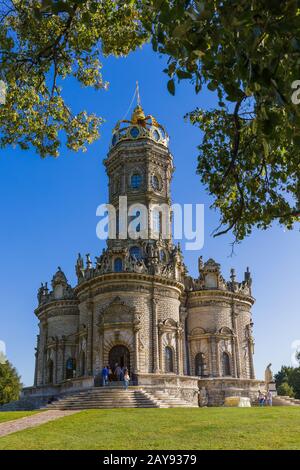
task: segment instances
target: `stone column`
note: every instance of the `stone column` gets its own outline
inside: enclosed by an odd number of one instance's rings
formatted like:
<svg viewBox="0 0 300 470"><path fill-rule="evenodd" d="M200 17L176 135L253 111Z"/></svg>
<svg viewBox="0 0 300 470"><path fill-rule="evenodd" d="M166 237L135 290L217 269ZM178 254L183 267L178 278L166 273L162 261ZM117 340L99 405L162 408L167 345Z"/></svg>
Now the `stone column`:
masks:
<svg viewBox="0 0 300 470"><path fill-rule="evenodd" d="M232 375L233 377L237 377L237 364L235 350L235 339L233 336L231 339L232 358L232 367L233 365Z"/></svg>
<svg viewBox="0 0 300 470"><path fill-rule="evenodd" d="M180 344L179 333L179 329L178 326L175 333L176 343L176 372L179 376L180 372Z"/></svg>
<svg viewBox="0 0 300 470"><path fill-rule="evenodd" d="M152 314L153 312L152 319L152 347L153 355L152 359L153 367L153 373L158 373L159 371L159 361L158 340L158 329L157 314L157 310L158 300L154 298L152 300Z"/></svg>
<svg viewBox="0 0 300 470"><path fill-rule="evenodd" d="M237 325L236 318L238 314L236 313L234 300L232 297L232 303L231 307L232 311L232 323L233 331L235 335L234 342L234 348L233 353L235 357L236 365L236 376L239 378L241 374L240 369L241 371L240 364L240 354L238 341L237 334Z"/></svg>
<svg viewBox="0 0 300 470"><path fill-rule="evenodd" d="M158 340L159 358L159 371L162 372L163 370L163 359L162 342L162 338L163 332L162 332L160 327L158 324Z"/></svg>
<svg viewBox="0 0 300 470"><path fill-rule="evenodd" d="M135 373L138 373L140 368L139 365L139 335L140 325L138 324L137 323L134 327L134 344L135 362Z"/></svg>
<svg viewBox="0 0 300 470"><path fill-rule="evenodd" d="M219 347L219 340L217 337L215 346L216 348L216 373L218 377L221 376L220 358Z"/></svg>
<svg viewBox="0 0 300 470"><path fill-rule="evenodd" d="M255 379L255 373L253 357L253 353L252 349L253 347L253 343L250 337L248 344L249 356L250 373L250 377L251 379Z"/></svg>
<svg viewBox="0 0 300 470"><path fill-rule="evenodd" d="M216 344L216 340L215 336L211 336L210 340L211 352L211 374L214 378L217 374L217 365Z"/></svg>
<svg viewBox="0 0 300 470"><path fill-rule="evenodd" d="M179 375L183 375L183 369L182 350L182 329L180 325L177 327L176 334L176 339L177 359L177 372Z"/></svg>
<svg viewBox="0 0 300 470"><path fill-rule="evenodd" d="M91 376L92 374L93 376L93 345L94 339L93 328L94 330L93 319L94 315L93 314L93 302L89 299L86 304L86 307L88 311L88 317L87 334L88 332L87 341L87 375Z"/></svg>
<svg viewBox="0 0 300 470"><path fill-rule="evenodd" d="M182 342L181 346L182 350L183 372L184 375L188 375L188 362L187 358L188 354L188 342L186 330L187 309L186 308L181 306L180 309L180 320L182 324Z"/></svg>

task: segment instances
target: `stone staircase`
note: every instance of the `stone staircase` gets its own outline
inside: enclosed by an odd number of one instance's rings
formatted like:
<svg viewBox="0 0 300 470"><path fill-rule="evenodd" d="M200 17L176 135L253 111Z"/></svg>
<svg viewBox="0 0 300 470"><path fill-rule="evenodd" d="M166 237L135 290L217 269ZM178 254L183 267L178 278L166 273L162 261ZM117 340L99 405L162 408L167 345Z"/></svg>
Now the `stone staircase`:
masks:
<svg viewBox="0 0 300 470"><path fill-rule="evenodd" d="M167 393L155 391L148 392L139 387L130 387L126 390L119 387L108 387L94 388L79 392L66 395L52 402L46 406L46 409L71 410L98 409L123 408L163 408L186 407L191 407L192 405L182 400L175 397L170 397Z"/></svg>
<svg viewBox="0 0 300 470"><path fill-rule="evenodd" d="M286 396L275 396L277 397L273 397L273 405L276 406L300 406L300 399L290 398L292 397Z"/></svg>
<svg viewBox="0 0 300 470"><path fill-rule="evenodd" d="M171 408L183 407L188 408L195 407L199 408L197 404L190 403L182 399L175 396L170 395L166 392L153 389L150 393L147 389L147 393L145 390L145 394L157 400L161 405L160 407Z"/></svg>

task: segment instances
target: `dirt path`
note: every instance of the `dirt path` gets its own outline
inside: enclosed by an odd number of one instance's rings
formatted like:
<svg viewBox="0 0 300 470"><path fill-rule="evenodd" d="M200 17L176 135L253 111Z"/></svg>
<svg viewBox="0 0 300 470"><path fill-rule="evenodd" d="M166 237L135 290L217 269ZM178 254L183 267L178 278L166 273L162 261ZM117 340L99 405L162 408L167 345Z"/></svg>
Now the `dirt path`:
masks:
<svg viewBox="0 0 300 470"><path fill-rule="evenodd" d="M44 412L38 413L34 415L21 418L10 421L5 422L0 424L0 437L19 431L29 428L33 427L67 416L71 415L78 412L78 410L49 410Z"/></svg>

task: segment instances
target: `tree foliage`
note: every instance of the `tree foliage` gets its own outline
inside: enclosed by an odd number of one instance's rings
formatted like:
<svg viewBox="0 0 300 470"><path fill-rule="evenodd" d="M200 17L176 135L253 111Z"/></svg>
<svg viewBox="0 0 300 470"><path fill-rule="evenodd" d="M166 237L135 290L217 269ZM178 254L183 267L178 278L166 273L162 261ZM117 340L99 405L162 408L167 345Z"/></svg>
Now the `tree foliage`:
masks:
<svg viewBox="0 0 300 470"><path fill-rule="evenodd" d="M277 390L280 395L285 395L294 396L299 399L300 397L300 367L294 367L282 366L281 370L275 375L275 379L276 385Z"/></svg>
<svg viewBox="0 0 300 470"><path fill-rule="evenodd" d="M169 64L165 71L169 76L168 89L170 93L175 94L176 81L187 79L194 83L196 94L205 86L218 95L218 108L209 111L197 108L188 115L192 123L205 134L199 148L198 173L214 199L212 207L221 210L221 224L214 235L219 235L232 230L237 241L242 240L255 226L266 230L275 220L290 230L299 219L300 213L300 106L292 102L292 94L300 102L300 88L295 81L300 79L300 2L296 0L215 0L210 2L181 0L159 1L145 1L148 14L143 24L151 34L154 50L169 56Z"/></svg>
<svg viewBox="0 0 300 470"><path fill-rule="evenodd" d="M292 387L286 382L284 382L278 387L277 392L279 396L284 396L295 397L295 393Z"/></svg>
<svg viewBox="0 0 300 470"><path fill-rule="evenodd" d="M68 0L68 2L43 0L14 0L1 3L0 11L0 58L1 64L0 77L7 85L6 103L0 106L0 145L3 147L9 144L18 145L23 149L34 147L42 157L49 155L57 157L62 134L65 134L68 148L74 150L85 149L85 145L94 141L98 136L102 118L83 110L74 115L62 96L62 80L68 77L73 77L83 85L101 89L107 88L107 83L102 78L100 56L111 54L118 56L126 54L144 42L146 36L139 22L135 2L111 1Z"/></svg>
<svg viewBox="0 0 300 470"><path fill-rule="evenodd" d="M190 122L201 130L203 138L199 146L198 174L213 198L212 207L220 211L220 227L214 232L216 236L232 230L237 242L250 234L254 227L267 229L275 220L290 230L300 219L300 0L215 0L210 2L201 0L67 0L8 0L2 5L0 40L1 77L8 83L7 103L0 106L0 145L16 144L25 149L33 145L42 156L57 155L62 134L66 134L68 147L74 150L84 149L86 144L97 138L102 119L93 114L88 115L84 110L75 115L64 101L61 90L62 79L73 76L83 85L99 89L108 87L101 74L101 54L126 55L151 37L154 50L169 57L168 65L165 71L169 77L167 88L174 96L178 81L189 80L194 86L197 94L205 87L215 92L218 98L218 108L210 110L196 109L187 114Z"/></svg>
<svg viewBox="0 0 300 470"><path fill-rule="evenodd" d="M20 378L15 368L11 365L9 361L5 361L4 363L0 363L0 405L8 403L15 400L18 400L20 391L21 391L22 385L20 381Z"/></svg>

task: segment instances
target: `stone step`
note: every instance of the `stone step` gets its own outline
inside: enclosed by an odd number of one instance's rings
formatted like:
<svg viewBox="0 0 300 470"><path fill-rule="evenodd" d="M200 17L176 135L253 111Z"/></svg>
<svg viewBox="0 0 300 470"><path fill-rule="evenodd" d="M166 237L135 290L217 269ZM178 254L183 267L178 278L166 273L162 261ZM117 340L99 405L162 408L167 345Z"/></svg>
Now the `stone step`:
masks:
<svg viewBox="0 0 300 470"><path fill-rule="evenodd" d="M171 408L183 407L187 408L194 407L198 407L197 404L190 403L182 399L168 394L167 392L156 390L150 391L148 390L144 393L150 398L152 398L156 400L161 403L164 407Z"/></svg>
<svg viewBox="0 0 300 470"><path fill-rule="evenodd" d="M53 406L55 404L71 404L75 403L80 404L90 403L95 404L102 404L104 405L108 403L122 404L126 404L126 403L134 405L134 404L139 403L153 403L153 401L148 399L149 400L138 400L134 401L124 400L108 400L104 401L100 400L81 400L83 401L75 400L70 400L66 401L64 400L60 400L52 402Z"/></svg>
<svg viewBox="0 0 300 470"><path fill-rule="evenodd" d="M140 387L136 387L125 390L120 387L115 388L105 387L101 388L91 389L63 396L47 405L47 409L98 409L121 408L158 408L159 404L156 400L146 395Z"/></svg>
<svg viewBox="0 0 300 470"><path fill-rule="evenodd" d="M155 391L152 393L136 386L126 390L119 387L107 387L93 388L82 391L67 394L54 401L46 406L47 409L99 409L122 408L169 408L186 407L196 406L174 396L169 396L168 393L161 391Z"/></svg>
<svg viewBox="0 0 300 470"><path fill-rule="evenodd" d="M49 406L47 408L48 410L51 409L67 410L72 409L80 410L87 409L101 409L122 408L158 408L158 406L157 405L149 404L139 404L131 405L127 404L117 405L113 404L107 405L103 405L99 404L95 405L89 404L85 404L84 406L73 404L75 405L71 405Z"/></svg>

